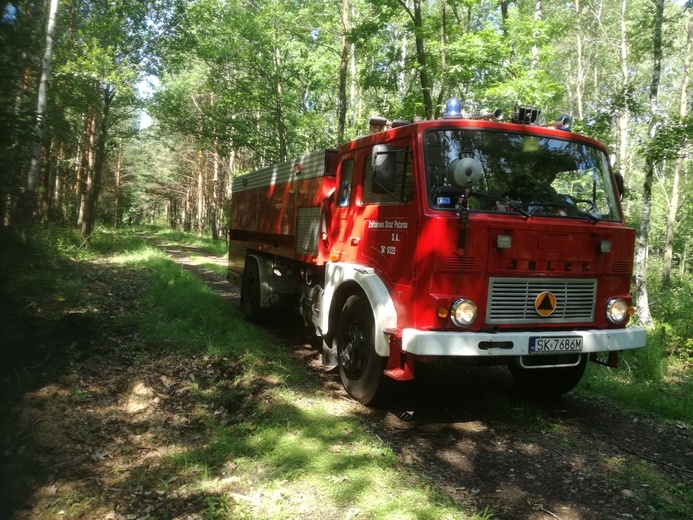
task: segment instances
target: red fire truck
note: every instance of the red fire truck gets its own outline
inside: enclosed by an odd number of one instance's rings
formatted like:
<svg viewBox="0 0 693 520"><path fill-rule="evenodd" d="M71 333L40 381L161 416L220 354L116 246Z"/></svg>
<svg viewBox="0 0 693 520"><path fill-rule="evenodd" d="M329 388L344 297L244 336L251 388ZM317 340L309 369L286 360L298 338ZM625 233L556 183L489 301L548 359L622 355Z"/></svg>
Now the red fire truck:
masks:
<svg viewBox="0 0 693 520"><path fill-rule="evenodd" d="M594 140L569 131L570 117L540 126L536 108L516 107L509 123L491 117L463 118L457 99L450 99L443 119L391 125L345 144L337 150L322 150L235 178L231 209L228 280L241 289L241 307L251 320L293 306L323 342L323 364L338 367L343 384L352 397L368 406L382 398L391 382L414 379L416 363L439 358L455 358L476 366L506 364L521 388L544 395L567 393L581 380L588 359L615 366L619 351L645 346L647 333L640 327L626 327L633 309L629 290L632 271L635 231L625 226L620 200L623 180L610 169L606 147Z"/></svg>

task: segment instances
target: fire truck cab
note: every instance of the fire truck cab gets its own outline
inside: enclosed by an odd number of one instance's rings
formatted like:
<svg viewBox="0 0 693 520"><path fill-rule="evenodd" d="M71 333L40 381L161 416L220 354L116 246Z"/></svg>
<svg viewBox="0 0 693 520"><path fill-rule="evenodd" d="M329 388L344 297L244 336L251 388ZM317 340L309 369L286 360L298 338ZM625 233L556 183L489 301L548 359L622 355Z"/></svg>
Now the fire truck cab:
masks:
<svg viewBox="0 0 693 520"><path fill-rule="evenodd" d="M587 360L604 354L614 366L619 351L646 346L646 331L627 326L632 310L630 291L635 232L624 224L617 178L610 168L606 147L596 141L569 131L569 117L541 127L536 109L517 107L510 122L500 122L491 117L465 118L459 113L459 102L451 99L444 119L398 125L348 142L336 150L323 150L237 178L233 184L228 279L241 288L242 308L254 320L273 308L292 306L323 341L323 363L337 366L347 393L364 404L375 404L383 395L389 380L412 380L417 361L454 357L476 365L507 364L518 385L541 395L567 393L581 380Z"/></svg>

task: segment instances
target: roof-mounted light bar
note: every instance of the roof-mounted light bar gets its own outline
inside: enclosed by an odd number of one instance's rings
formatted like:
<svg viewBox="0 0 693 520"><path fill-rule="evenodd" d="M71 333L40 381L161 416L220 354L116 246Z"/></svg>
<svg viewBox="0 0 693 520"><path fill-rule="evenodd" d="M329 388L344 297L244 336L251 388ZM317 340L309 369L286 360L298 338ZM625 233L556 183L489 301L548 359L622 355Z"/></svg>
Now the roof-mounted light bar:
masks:
<svg viewBox="0 0 693 520"><path fill-rule="evenodd" d="M517 105L513 111L510 121L516 124L536 124L542 111L534 107ZM462 110L461 102L458 98L452 97L447 100L445 106L444 119L459 118L465 117ZM573 120L571 116L567 115L562 115L554 122L541 125L547 127L552 127L561 130L569 131L573 124ZM502 120L504 116L503 109L497 109L491 113L484 114L471 117L471 119L480 120Z"/></svg>

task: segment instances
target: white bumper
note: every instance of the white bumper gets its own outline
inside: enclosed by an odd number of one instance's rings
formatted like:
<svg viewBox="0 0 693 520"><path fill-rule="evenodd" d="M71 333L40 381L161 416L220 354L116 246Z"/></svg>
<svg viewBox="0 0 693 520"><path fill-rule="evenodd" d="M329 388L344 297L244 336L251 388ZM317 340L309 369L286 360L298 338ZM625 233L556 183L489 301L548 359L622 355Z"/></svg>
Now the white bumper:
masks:
<svg viewBox="0 0 693 520"><path fill-rule="evenodd" d="M638 327L630 327L625 329L568 331L554 332L544 331L487 333L424 331L413 329L404 329L402 333L402 347L405 352L423 356L523 356L529 354L530 337L582 337L583 341L582 353L618 351L645 347L647 337L645 329Z"/></svg>

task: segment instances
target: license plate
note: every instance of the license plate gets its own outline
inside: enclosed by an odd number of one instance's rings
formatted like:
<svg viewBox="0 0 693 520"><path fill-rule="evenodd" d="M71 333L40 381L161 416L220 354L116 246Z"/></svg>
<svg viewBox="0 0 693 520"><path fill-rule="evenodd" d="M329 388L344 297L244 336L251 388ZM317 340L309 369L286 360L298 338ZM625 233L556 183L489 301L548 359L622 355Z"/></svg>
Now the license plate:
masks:
<svg viewBox="0 0 693 520"><path fill-rule="evenodd" d="M566 337L530 337L529 346L529 354L541 354L546 353L551 354L565 352L569 353L582 351L583 345L582 336L570 336Z"/></svg>

